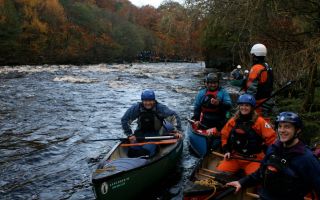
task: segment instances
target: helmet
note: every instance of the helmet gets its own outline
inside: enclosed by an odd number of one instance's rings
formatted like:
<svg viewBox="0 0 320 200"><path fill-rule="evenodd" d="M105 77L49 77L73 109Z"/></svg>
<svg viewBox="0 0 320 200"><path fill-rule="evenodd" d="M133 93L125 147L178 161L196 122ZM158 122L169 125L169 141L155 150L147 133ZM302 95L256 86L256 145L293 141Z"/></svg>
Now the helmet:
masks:
<svg viewBox="0 0 320 200"><path fill-rule="evenodd" d="M245 70L244 73L248 74L249 72L249 70Z"/></svg>
<svg viewBox="0 0 320 200"><path fill-rule="evenodd" d="M237 69L241 69L241 65L237 65Z"/></svg>
<svg viewBox="0 0 320 200"><path fill-rule="evenodd" d="M142 101L145 100L155 100L155 95L154 91L150 89L147 89L143 91L141 95L141 99Z"/></svg>
<svg viewBox="0 0 320 200"><path fill-rule="evenodd" d="M256 56L266 56L267 54L267 47L266 49L265 45L261 44L257 44L253 45L251 49L250 54L252 54Z"/></svg>
<svg viewBox="0 0 320 200"><path fill-rule="evenodd" d="M253 107L255 107L256 103L256 101L254 97L252 95L248 94L244 94L240 96L239 97L237 103L238 104L249 104Z"/></svg>
<svg viewBox="0 0 320 200"><path fill-rule="evenodd" d="M219 80L218 76L216 76L218 75L214 73L210 73L206 76L205 81L206 82L218 82Z"/></svg>
<svg viewBox="0 0 320 200"><path fill-rule="evenodd" d="M296 113L292 112L282 112L277 116L276 123L276 128L280 122L286 122L291 123L297 128L302 128L303 126L302 120L301 119Z"/></svg>

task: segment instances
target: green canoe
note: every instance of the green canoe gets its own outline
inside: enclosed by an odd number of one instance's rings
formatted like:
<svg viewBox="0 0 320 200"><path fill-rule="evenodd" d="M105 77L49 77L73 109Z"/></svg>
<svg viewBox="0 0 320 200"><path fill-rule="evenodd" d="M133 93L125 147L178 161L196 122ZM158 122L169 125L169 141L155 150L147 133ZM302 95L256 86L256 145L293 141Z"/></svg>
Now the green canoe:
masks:
<svg viewBox="0 0 320 200"><path fill-rule="evenodd" d="M148 191L153 185L158 183L169 174L170 171L176 167L182 153L183 145L183 141L175 139L174 143L168 144L163 144L159 145L159 151L156 156L149 158L128 158L127 153L128 147L121 146L121 142L117 143L113 148L100 163L97 169L93 172L92 177L93 189L97 199L118 199L125 200L138 198L143 200L143 196L139 197L144 192Z"/></svg>

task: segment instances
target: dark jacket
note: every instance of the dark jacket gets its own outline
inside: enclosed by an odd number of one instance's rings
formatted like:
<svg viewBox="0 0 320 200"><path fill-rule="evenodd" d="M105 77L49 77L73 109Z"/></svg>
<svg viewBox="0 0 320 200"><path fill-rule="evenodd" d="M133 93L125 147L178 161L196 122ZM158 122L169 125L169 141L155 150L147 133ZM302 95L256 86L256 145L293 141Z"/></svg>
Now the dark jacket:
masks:
<svg viewBox="0 0 320 200"><path fill-rule="evenodd" d="M278 200L279 199L302 200L305 195L312 189L320 196L320 162L313 154L301 141L292 147L288 148L284 148L281 142L277 141L276 143L270 146L264 159L259 169L254 173L239 180L240 184L244 187L252 186L260 183L263 185L259 194L262 199ZM284 176L277 174L270 179L279 179L274 181L273 190L279 190L285 194L280 195L267 188L267 184L269 175L268 170L272 160L277 157L281 158L281 163L285 163L285 165L280 166L280 171L283 171ZM285 177L284 180L280 180L280 177ZM275 166L270 169L276 168Z"/></svg>
<svg viewBox="0 0 320 200"><path fill-rule="evenodd" d="M165 120L173 125L175 130L181 131L181 122L180 118L175 111L174 111L170 109L166 106L160 103L156 102L155 106L152 110L158 119L163 120ZM140 117L142 112L146 111L145 110L142 103L141 102L137 103L136 103L129 108L125 113L121 119L122 128L123 128L125 134L128 135L134 134L131 128L131 124L132 122ZM140 128L140 123L138 120L138 125L137 129L138 131L141 127Z"/></svg>

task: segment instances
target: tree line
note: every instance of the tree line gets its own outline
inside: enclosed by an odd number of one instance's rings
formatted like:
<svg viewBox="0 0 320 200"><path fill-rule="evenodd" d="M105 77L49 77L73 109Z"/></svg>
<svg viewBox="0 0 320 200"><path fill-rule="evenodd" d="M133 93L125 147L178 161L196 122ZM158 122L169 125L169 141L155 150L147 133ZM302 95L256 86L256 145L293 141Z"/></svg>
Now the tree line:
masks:
<svg viewBox="0 0 320 200"><path fill-rule="evenodd" d="M192 59L196 60L202 57L198 41L198 29L197 25L190 26L190 20L186 8L179 4L169 1L165 2L157 9L151 6L146 6L139 8L133 5L128 0L0 0L0 59L1 65L12 64L70 63L81 64L89 63L134 61L140 51L152 51L156 58L175 59Z"/></svg>
<svg viewBox="0 0 320 200"><path fill-rule="evenodd" d="M320 1L312 0L283 0L279 1L275 0L221 0L217 1L207 0L186 0L187 7L199 18L205 18L203 29L201 32L201 45L207 66L217 67L224 71L226 67L235 66L238 64L249 67L250 59L249 51L252 45L256 43L262 43L266 45L268 49L268 53L267 57L268 63L272 66L275 73L276 86L280 86L290 80L296 81L296 87L292 89L288 96L302 98L302 110L307 111L319 111L320 107L319 102L315 102L315 98L320 92L317 87L320 83L318 74L320 57Z"/></svg>

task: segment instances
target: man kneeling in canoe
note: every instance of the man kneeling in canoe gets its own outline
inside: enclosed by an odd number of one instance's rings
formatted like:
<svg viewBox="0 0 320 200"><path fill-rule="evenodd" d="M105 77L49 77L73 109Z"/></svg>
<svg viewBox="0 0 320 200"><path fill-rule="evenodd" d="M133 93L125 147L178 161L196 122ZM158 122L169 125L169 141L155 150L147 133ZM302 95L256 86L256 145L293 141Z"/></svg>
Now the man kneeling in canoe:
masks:
<svg viewBox="0 0 320 200"><path fill-rule="evenodd" d="M155 94L153 90L147 89L142 92L141 97L141 102L136 103L129 108L125 113L121 119L122 129L123 127L124 132L128 137L130 143L137 143L137 137L146 137L172 134L177 138L182 138L181 129L181 122L180 118L175 111L170 109L166 106L156 101ZM157 145L153 144L148 144L141 146L134 146L129 148L128 152L128 156L131 157L147 156L151 157L155 155L157 149ZM133 132L131 128L131 123L137 119L137 129Z"/></svg>

